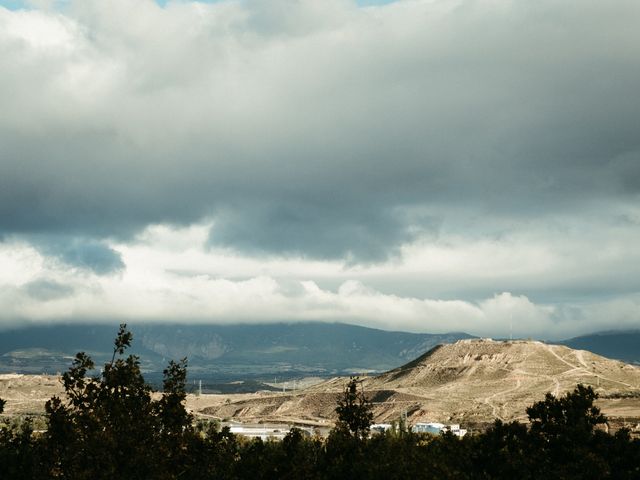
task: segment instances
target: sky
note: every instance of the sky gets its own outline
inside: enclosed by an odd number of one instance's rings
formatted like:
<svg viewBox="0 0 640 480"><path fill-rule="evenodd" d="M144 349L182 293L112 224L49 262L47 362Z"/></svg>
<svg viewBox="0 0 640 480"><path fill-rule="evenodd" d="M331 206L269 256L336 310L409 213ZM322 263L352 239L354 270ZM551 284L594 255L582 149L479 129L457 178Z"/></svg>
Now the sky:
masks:
<svg viewBox="0 0 640 480"><path fill-rule="evenodd" d="M220 0L212 2L133 0L0 1L0 329L36 323L104 321L156 321L200 323L338 321L386 329L436 333L459 330L482 336L559 339L597 331L640 328L640 2L633 0L600 1L512 0Z"/></svg>

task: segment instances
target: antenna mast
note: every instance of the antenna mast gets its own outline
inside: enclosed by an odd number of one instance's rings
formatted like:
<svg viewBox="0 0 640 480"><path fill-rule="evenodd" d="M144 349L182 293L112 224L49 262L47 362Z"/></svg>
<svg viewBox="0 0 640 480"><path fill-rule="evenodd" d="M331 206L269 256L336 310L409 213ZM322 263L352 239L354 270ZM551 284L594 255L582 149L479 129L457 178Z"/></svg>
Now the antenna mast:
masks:
<svg viewBox="0 0 640 480"><path fill-rule="evenodd" d="M513 327L512 314L510 314L510 340L513 340Z"/></svg>

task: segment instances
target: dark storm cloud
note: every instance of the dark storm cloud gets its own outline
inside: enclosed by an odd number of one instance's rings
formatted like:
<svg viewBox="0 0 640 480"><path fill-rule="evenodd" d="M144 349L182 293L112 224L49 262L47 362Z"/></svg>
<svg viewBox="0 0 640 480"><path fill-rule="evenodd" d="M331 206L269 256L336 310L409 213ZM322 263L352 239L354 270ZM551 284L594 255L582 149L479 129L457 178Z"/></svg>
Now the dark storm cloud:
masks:
<svg viewBox="0 0 640 480"><path fill-rule="evenodd" d="M26 284L22 287L29 296L40 301L47 301L54 300L71 296L74 292L74 288L70 286L62 284L52 280L42 279L37 279Z"/></svg>
<svg viewBox="0 0 640 480"><path fill-rule="evenodd" d="M186 5L164 9L139 1L133 23L125 0L107 7L95 1L72 2L66 21L52 14L53 34L38 40L0 33L0 100L4 112L0 124L0 231L7 233L68 235L89 240L87 244L68 247L52 242L48 251L67 263L105 274L123 268L119 255L98 243L102 237L127 238L151 223L187 224L207 218L214 219L210 242L246 252L371 261L392 256L400 246L448 218L484 215L507 218L541 218L553 211L578 215L589 204L606 211L607 204L637 202L640 155L640 62L640 35L637 28L640 6L636 1L559 5L555 2L461 2L453 9L445 2L401 2L376 14L339 1L329 2L320 16L312 2L302 2L289 11L283 2L224 3L194 9ZM286 18L273 13L285 7Z"/></svg>
<svg viewBox="0 0 640 480"><path fill-rule="evenodd" d="M121 271L126 267L120 254L103 243L92 239L55 235L27 237L30 242L44 254L55 258L69 266L90 271L99 275L113 274Z"/></svg>
<svg viewBox="0 0 640 480"><path fill-rule="evenodd" d="M340 211L340 205L302 205L298 203L264 206L246 205L240 210L229 210L216 216L216 222L211 232L210 241L214 244L242 250L254 254L265 254L282 253L305 257L333 259L346 259L350 261L365 262L384 260L395 253L393 247L412 239L413 235L401 220L400 216L389 211L373 211L369 208L364 208L358 213L353 206L346 214Z"/></svg>

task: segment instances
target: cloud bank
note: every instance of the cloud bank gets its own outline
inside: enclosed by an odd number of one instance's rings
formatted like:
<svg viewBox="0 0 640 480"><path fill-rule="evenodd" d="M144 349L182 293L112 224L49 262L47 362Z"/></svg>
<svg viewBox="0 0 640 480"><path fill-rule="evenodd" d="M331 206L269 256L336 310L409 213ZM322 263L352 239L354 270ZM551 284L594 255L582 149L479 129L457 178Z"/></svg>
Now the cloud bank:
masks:
<svg viewBox="0 0 640 480"><path fill-rule="evenodd" d="M611 298L594 297L587 300L580 294L574 302L535 302L524 294L501 292L473 300L448 299L391 293L369 286L396 276L402 278L414 276L409 265L346 268L342 263L275 258L268 260L231 255L224 250L211 251L207 246L208 225L175 231L162 226L149 228L133 242L116 246L127 269L111 275L71 265L44 255L27 243L5 242L0 251L1 266L0 323L6 327L26 322L77 321L142 321L214 323L245 323L291 321L340 321L391 330L422 332L469 331L477 335L529 337L557 339L570 336L587 329L636 328L640 295L634 292ZM483 284L488 278L479 273L486 267L483 263L465 267L469 275L468 292L476 290L472 283ZM419 275L426 291L443 280L437 268L431 272L426 264ZM523 265L526 274L533 276L540 266ZM410 253L404 253L416 266L422 259ZM451 262L447 270L455 275L455 265ZM440 253L437 257L446 262L446 254ZM496 277L501 279L505 274L498 271Z"/></svg>

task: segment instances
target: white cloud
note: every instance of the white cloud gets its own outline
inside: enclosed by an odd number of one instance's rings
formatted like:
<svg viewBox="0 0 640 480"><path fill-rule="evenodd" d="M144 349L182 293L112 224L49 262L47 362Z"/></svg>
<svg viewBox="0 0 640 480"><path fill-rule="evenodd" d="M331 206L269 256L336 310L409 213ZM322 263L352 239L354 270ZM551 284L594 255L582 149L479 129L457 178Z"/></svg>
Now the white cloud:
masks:
<svg viewBox="0 0 640 480"><path fill-rule="evenodd" d="M239 322L301 321L310 320L347 322L387 329L421 332L465 331L477 335L506 337L512 332L517 337L562 338L606 327L627 328L635 326L640 302L636 294L622 295L606 301L556 304L540 304L521 294L499 292L475 301L459 299L439 299L387 293L376 289L357 279L367 277L361 267L351 269L339 264L278 259L270 261L235 257L224 251L207 249L205 241L207 224L180 229L159 226L149 227L134 244L109 245L122 255L127 270L114 275L101 276L43 257L30 246L19 242L5 242L0 253L3 274L0 278L0 320L4 326L24 321L37 322L63 319L79 321L113 319L146 321ZM337 285L336 290L321 287L312 277L325 281L331 278ZM393 274L398 265L389 263L389 274ZM482 261L483 251L475 261Z"/></svg>
<svg viewBox="0 0 640 480"><path fill-rule="evenodd" d="M0 285L4 284L21 285L29 281L42 270L43 258L35 249L24 243L15 243L11 244L5 243L0 243Z"/></svg>

